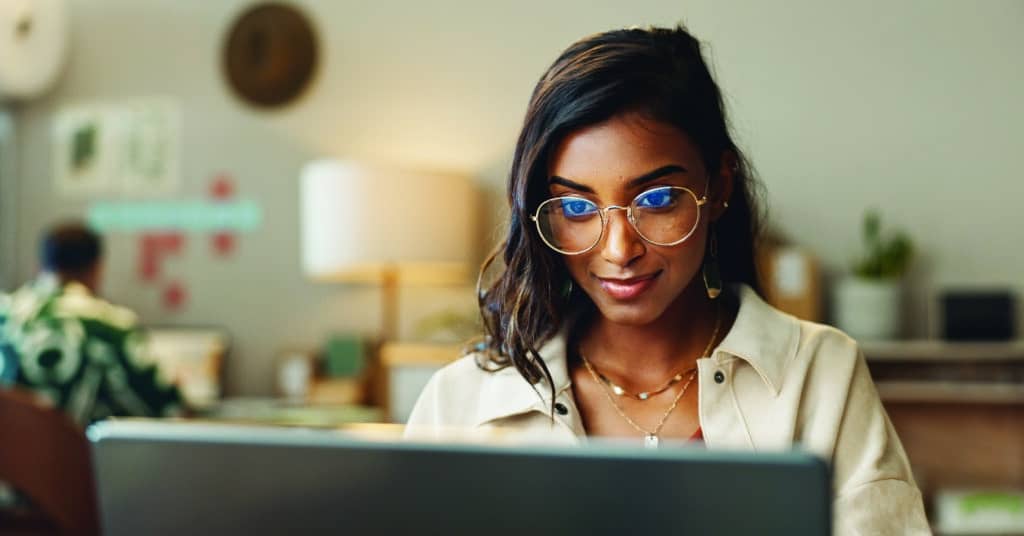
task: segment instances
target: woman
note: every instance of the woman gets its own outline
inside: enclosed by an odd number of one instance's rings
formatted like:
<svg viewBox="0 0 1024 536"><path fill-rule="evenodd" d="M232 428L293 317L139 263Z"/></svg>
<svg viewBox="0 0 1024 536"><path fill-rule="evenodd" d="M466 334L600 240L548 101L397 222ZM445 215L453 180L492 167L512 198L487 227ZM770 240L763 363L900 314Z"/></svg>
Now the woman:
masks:
<svg viewBox="0 0 1024 536"><path fill-rule="evenodd" d="M749 165L729 135L720 93L703 60L698 41L682 29L619 30L588 37L570 46L551 66L535 87L517 145L509 181L510 219L507 238L483 269L500 253L505 266L500 276L480 292L486 337L474 353L441 370L430 381L409 419L410 436L457 427L500 428L503 432L579 443L589 436L625 437L655 448L667 440L702 439L708 448L781 449L797 444L833 462L836 525L840 532L880 534L928 533L920 497L903 450L883 408L856 343L833 328L799 320L771 308L758 297L753 254L758 220Z"/></svg>

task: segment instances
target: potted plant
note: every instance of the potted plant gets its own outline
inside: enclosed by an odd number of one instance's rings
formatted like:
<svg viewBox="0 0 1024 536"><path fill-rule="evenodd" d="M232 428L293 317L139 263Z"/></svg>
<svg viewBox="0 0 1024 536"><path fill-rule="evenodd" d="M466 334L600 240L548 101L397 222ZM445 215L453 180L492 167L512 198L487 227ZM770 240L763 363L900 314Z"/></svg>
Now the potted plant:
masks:
<svg viewBox="0 0 1024 536"><path fill-rule="evenodd" d="M913 255L913 244L907 235L898 231L883 236L879 212L869 209L865 214L863 226L863 237L867 252L853 263L852 274L840 280L836 288L835 303L835 325L855 338L865 340L882 340L895 338L901 331L902 282Z"/></svg>

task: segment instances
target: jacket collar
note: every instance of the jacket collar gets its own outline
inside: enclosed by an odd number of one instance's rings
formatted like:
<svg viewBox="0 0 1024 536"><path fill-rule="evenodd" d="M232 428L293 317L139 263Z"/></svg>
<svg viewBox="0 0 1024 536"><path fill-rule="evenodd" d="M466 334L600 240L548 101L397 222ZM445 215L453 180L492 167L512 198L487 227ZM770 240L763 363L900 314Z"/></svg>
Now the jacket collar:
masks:
<svg viewBox="0 0 1024 536"><path fill-rule="evenodd" d="M727 359L730 355L745 361L752 366L775 396L779 395L785 375L786 368L795 356L798 348L800 333L800 325L797 319L776 309L764 302L758 294L747 285L736 285L734 288L739 296L740 306L734 324L726 336L712 354L712 359L719 363Z"/></svg>
<svg viewBox="0 0 1024 536"><path fill-rule="evenodd" d="M800 323L793 317L775 309L763 301L753 289L746 285L736 285L733 289L739 297L739 310L733 326L719 345L712 353L711 359L719 363L735 358L741 359L752 366L776 397L781 389L786 367L795 357L799 341ZM515 368L511 366L496 372L487 374L482 386L476 418L477 425L502 418L537 411L548 413L551 407L550 390L545 381L532 386L523 379ZM538 350L551 373L557 397L562 397L571 387L567 366L566 340L572 323L567 321L559 332Z"/></svg>

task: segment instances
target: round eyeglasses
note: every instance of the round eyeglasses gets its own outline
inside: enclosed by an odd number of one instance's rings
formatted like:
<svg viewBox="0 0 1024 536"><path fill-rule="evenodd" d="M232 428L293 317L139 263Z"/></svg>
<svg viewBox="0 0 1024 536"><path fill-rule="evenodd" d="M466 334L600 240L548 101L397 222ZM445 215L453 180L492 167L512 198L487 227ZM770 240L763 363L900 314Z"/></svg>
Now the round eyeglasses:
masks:
<svg viewBox="0 0 1024 536"><path fill-rule="evenodd" d="M584 253L595 247L602 238L611 210L625 210L628 220L639 236L651 244L663 246L677 245L688 239L697 227L700 219L701 207L707 203L707 196L698 197L691 189L675 186L663 186L649 189L636 196L628 207L610 205L602 208L588 199L576 196L566 196L551 198L540 204L531 218L535 222L541 238L548 246L562 254L575 255Z"/></svg>

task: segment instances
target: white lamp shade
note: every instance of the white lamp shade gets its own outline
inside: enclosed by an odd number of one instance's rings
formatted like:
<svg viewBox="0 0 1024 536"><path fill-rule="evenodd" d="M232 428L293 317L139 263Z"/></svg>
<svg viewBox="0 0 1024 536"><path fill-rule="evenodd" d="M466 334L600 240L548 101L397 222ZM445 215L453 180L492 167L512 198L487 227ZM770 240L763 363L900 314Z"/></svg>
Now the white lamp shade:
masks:
<svg viewBox="0 0 1024 536"><path fill-rule="evenodd" d="M412 172L339 160L317 160L306 165L301 174L301 229L303 268L309 277L320 280L378 282L386 271L396 274L401 283L445 284L466 282L474 234L475 194L468 177Z"/></svg>

